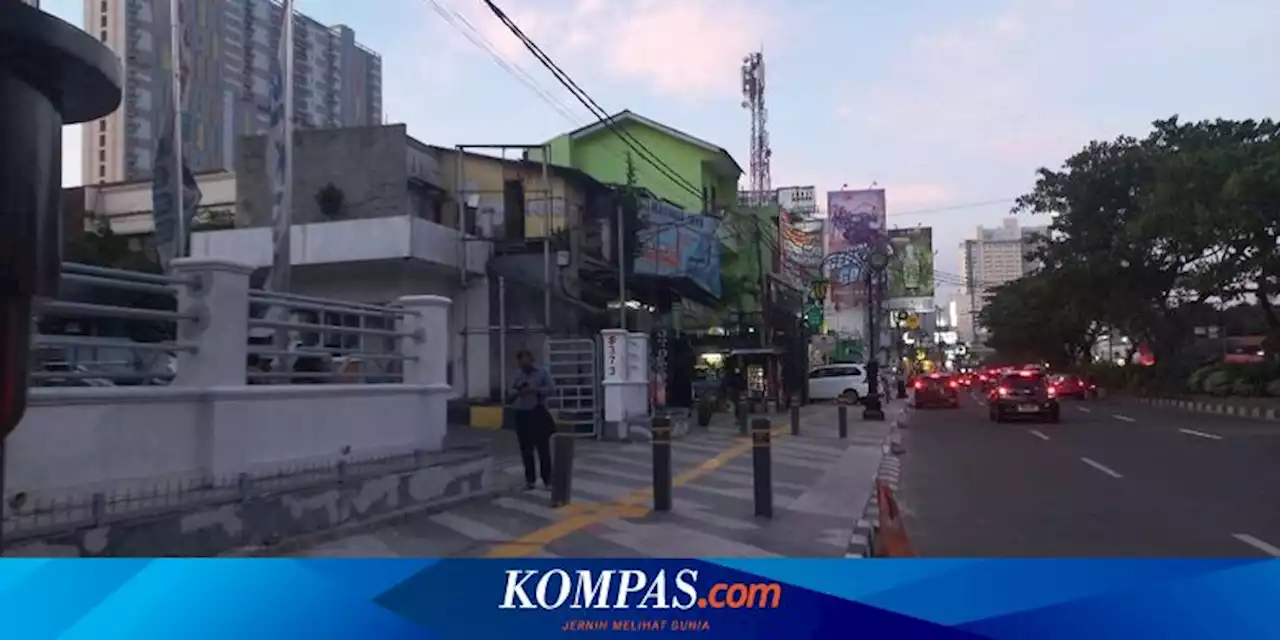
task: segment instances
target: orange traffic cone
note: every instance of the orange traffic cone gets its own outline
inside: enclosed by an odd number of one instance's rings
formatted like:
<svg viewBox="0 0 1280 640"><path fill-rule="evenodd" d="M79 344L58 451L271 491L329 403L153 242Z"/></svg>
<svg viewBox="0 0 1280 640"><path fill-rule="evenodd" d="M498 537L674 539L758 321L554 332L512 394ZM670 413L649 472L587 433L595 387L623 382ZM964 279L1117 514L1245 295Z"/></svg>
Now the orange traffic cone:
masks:
<svg viewBox="0 0 1280 640"><path fill-rule="evenodd" d="M898 505L888 484L882 480L876 480L876 487L879 516L878 530L874 536L873 556L883 558L899 558L916 557L917 555L908 538Z"/></svg>

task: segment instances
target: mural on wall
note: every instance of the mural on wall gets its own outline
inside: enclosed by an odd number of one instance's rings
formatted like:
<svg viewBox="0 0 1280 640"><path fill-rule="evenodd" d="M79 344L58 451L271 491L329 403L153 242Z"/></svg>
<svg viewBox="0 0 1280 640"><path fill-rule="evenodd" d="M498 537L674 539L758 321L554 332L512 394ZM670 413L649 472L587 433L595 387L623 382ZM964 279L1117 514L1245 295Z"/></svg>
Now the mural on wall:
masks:
<svg viewBox="0 0 1280 640"><path fill-rule="evenodd" d="M836 310L865 304L867 300L866 271L872 247L890 250L885 233L886 223L886 199L884 189L828 191L828 222L826 226L827 252L824 262L828 278L831 282L828 296Z"/></svg>
<svg viewBox="0 0 1280 640"><path fill-rule="evenodd" d="M640 250L633 264L634 273L654 276L689 279L711 295L718 298L722 292L721 267L721 244L719 236L720 220L712 216L690 213L673 205L652 198L641 201L639 219L642 226L636 237Z"/></svg>
<svg viewBox="0 0 1280 640"><path fill-rule="evenodd" d="M911 229L896 229L889 231L888 236L893 249L893 257L888 266L888 293L885 308L924 312L933 311L935 290L933 264L932 231L928 226Z"/></svg>

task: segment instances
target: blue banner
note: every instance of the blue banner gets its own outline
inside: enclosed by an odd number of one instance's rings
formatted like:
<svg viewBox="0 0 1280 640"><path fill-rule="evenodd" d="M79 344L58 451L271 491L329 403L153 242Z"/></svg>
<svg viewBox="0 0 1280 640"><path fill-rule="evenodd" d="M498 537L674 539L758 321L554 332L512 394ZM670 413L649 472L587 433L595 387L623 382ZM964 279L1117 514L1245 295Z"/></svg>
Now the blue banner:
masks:
<svg viewBox="0 0 1280 640"><path fill-rule="evenodd" d="M625 633L699 633L702 638L917 638L1160 639L1280 637L1280 620L1271 610L1280 588L1280 562L1272 560L734 560L564 560L111 559L7 559L0 562L0 610L7 637L32 639L201 639L333 638L422 639L552 638L568 632Z"/></svg>
<svg viewBox="0 0 1280 640"><path fill-rule="evenodd" d="M675 278L687 278L717 299L722 293L721 270L721 246L718 231L721 220L711 216L686 212L679 207L651 198L641 200L639 219L642 226L637 235L639 253L634 262L633 269L636 274Z"/></svg>

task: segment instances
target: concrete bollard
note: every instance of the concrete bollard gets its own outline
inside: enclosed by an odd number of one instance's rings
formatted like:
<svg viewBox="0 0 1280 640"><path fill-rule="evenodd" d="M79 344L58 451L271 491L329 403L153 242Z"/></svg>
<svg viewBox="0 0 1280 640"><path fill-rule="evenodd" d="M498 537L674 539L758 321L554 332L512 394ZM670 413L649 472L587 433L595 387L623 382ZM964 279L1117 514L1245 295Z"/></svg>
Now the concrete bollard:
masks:
<svg viewBox="0 0 1280 640"><path fill-rule="evenodd" d="M663 416L657 416L652 419L651 429L652 435L652 443L653 505L654 511L663 512L671 511L672 505L672 430L670 418Z"/></svg>
<svg viewBox="0 0 1280 640"><path fill-rule="evenodd" d="M791 405L790 410L790 430L792 436L800 436L800 407L798 402Z"/></svg>
<svg viewBox="0 0 1280 640"><path fill-rule="evenodd" d="M838 405L838 428L839 438L846 439L848 435L848 411L846 405Z"/></svg>
<svg viewBox="0 0 1280 640"><path fill-rule="evenodd" d="M759 517L771 518L773 514L773 497L771 459L771 424L768 418L755 418L751 425L753 448L753 478L755 515Z"/></svg>
<svg viewBox="0 0 1280 640"><path fill-rule="evenodd" d="M574 462L576 439L572 433L562 431L552 434L552 454L553 458L552 471L551 502L552 507L561 507L567 505L571 502L571 484Z"/></svg>

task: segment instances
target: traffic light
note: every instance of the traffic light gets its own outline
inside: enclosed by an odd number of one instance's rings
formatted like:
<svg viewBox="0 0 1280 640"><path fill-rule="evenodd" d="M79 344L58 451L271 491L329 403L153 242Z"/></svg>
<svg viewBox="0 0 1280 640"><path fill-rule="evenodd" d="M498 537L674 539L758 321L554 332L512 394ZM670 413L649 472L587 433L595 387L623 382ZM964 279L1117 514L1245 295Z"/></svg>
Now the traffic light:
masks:
<svg viewBox="0 0 1280 640"><path fill-rule="evenodd" d="M13 2L0 4L0 142L0 264L0 441L9 434L21 419L26 407L26 391L33 299L57 296L61 261L61 127L107 116L118 107L121 99L121 69L119 60L104 45L81 30L30 5Z"/></svg>

